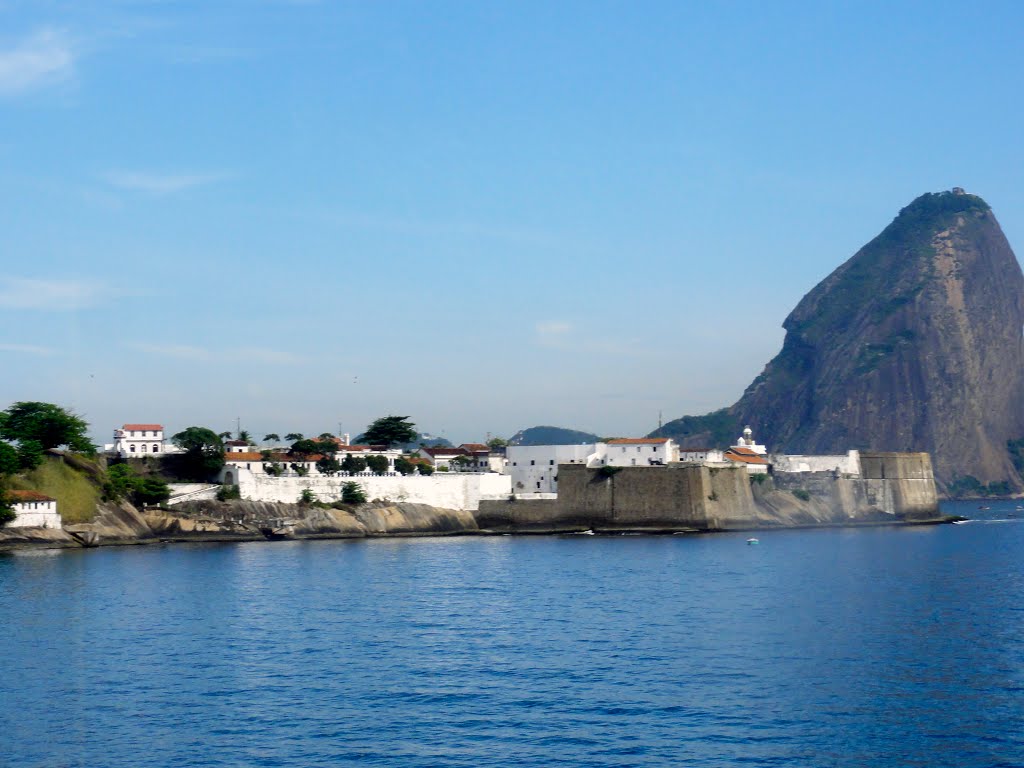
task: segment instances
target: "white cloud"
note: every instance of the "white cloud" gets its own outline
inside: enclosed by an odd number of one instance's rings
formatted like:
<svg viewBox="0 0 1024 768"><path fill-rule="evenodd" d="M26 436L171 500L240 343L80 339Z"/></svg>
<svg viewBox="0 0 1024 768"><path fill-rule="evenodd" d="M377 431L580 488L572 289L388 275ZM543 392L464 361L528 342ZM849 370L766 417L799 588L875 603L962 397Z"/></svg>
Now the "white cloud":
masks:
<svg viewBox="0 0 1024 768"><path fill-rule="evenodd" d="M561 346L565 341L567 336L572 332L573 328L571 324L563 321L548 321L535 324L536 339L538 343L544 346Z"/></svg>
<svg viewBox="0 0 1024 768"><path fill-rule="evenodd" d="M0 92L15 93L51 84L66 78L74 71L75 54L66 33L56 29L44 28L25 39L14 47L0 51Z"/></svg>
<svg viewBox="0 0 1024 768"><path fill-rule="evenodd" d="M119 170L106 173L103 177L108 184L121 189L144 192L152 194L168 194L218 182L228 178L228 174L222 173L191 173L163 174L144 172Z"/></svg>
<svg viewBox="0 0 1024 768"><path fill-rule="evenodd" d="M0 309L20 309L54 311L71 311L93 306L102 298L104 290L100 283L88 280L44 280L4 276L0 275Z"/></svg>
<svg viewBox="0 0 1024 768"><path fill-rule="evenodd" d="M4 352L26 354L37 356L51 356L55 354L55 350L45 347L33 345L19 344L0 343L0 354Z"/></svg>
<svg viewBox="0 0 1024 768"><path fill-rule="evenodd" d="M287 351L258 347L246 347L225 351L219 351L192 345L170 344L128 343L126 347L157 356L182 360L237 363L256 363L272 365L298 364L305 359Z"/></svg>
<svg viewBox="0 0 1024 768"><path fill-rule="evenodd" d="M207 348L188 345L166 344L128 343L126 347L158 356L184 360L201 361L210 360L213 356Z"/></svg>

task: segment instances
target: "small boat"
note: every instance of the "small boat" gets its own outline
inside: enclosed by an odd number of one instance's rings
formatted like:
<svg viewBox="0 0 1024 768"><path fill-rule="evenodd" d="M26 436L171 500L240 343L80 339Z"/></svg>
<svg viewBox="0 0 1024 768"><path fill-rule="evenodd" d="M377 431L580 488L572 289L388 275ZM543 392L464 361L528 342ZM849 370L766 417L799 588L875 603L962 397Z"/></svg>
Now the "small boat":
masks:
<svg viewBox="0 0 1024 768"><path fill-rule="evenodd" d="M978 509L981 510L989 510L992 508L989 506L979 505Z"/></svg>
<svg viewBox="0 0 1024 768"><path fill-rule="evenodd" d="M759 539L755 538L748 538L745 542L749 545L757 544L759 543Z"/></svg>

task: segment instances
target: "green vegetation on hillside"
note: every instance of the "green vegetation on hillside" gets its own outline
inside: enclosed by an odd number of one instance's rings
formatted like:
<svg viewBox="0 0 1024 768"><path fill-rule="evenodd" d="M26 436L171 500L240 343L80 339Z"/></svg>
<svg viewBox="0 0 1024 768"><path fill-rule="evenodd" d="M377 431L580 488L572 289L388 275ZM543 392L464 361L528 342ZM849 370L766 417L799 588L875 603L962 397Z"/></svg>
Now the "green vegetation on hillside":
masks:
<svg viewBox="0 0 1024 768"><path fill-rule="evenodd" d="M975 476L967 475L965 476L956 476L947 488L947 493L950 498L965 498L998 497L1008 496L1012 494L1013 489L1008 481L992 482L987 484L981 483Z"/></svg>
<svg viewBox="0 0 1024 768"><path fill-rule="evenodd" d="M47 456L39 466L32 470L13 477L10 481L10 488L20 490L33 490L56 499L59 512L65 524L89 522L94 518L97 504L101 495L100 487L90 479L88 475L70 466L59 457Z"/></svg>
<svg viewBox="0 0 1024 768"><path fill-rule="evenodd" d="M719 447L731 445L742 427L729 408L724 408L701 416L685 416L667 423L661 428L650 433L649 437L670 437L685 446L692 444L688 442L689 438L698 439L705 444L699 447Z"/></svg>

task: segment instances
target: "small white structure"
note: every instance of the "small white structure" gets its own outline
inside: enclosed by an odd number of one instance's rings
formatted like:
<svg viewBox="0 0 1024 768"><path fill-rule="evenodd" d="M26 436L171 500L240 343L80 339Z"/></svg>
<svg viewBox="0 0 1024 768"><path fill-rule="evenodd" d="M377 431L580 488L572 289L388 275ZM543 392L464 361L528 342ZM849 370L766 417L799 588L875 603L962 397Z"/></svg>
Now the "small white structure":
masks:
<svg viewBox="0 0 1024 768"><path fill-rule="evenodd" d="M464 457L468 460L472 460L471 454L463 448L456 448L439 446L435 447L421 447L412 455L429 461L435 470L444 471L460 470L462 469L455 460L459 457ZM470 469L472 465L466 464L465 468Z"/></svg>
<svg viewBox="0 0 1024 768"><path fill-rule="evenodd" d="M516 495L551 494L557 493L558 464L583 464L587 466L600 466L604 459L604 443L572 445L510 446L506 448L506 473L511 476L512 492Z"/></svg>
<svg viewBox="0 0 1024 768"><path fill-rule="evenodd" d="M713 464L717 464L725 461L724 453L721 449L701 448L684 448L680 447L678 450L678 461L688 463Z"/></svg>
<svg viewBox="0 0 1024 768"><path fill-rule="evenodd" d="M57 509L57 500L35 491L15 490L6 492L13 503L12 507L16 515L15 520L6 524L10 527L62 528L62 521Z"/></svg>
<svg viewBox="0 0 1024 768"><path fill-rule="evenodd" d="M256 451L256 447L246 440L232 439L224 442L224 448L226 453L247 453Z"/></svg>
<svg viewBox="0 0 1024 768"><path fill-rule="evenodd" d="M473 462L469 467L470 471L503 473L505 465L505 456L502 452L493 451L488 445L479 443L464 443L458 447L465 450Z"/></svg>
<svg viewBox="0 0 1024 768"><path fill-rule="evenodd" d="M613 466L653 466L666 465L670 462L677 461L679 452L676 444L671 438L622 438L608 441L605 445L605 464Z"/></svg>
<svg viewBox="0 0 1024 768"><path fill-rule="evenodd" d="M738 438L736 443L733 447L747 448L754 453L762 456L767 453L765 445L759 444L754 440L753 433L751 428L748 424L743 431L742 436Z"/></svg>
<svg viewBox="0 0 1024 768"><path fill-rule="evenodd" d="M120 428L113 431L114 443L105 445L105 450L116 453L120 458L135 458L143 456L158 455L165 453L164 438L164 427L159 424L125 424Z"/></svg>

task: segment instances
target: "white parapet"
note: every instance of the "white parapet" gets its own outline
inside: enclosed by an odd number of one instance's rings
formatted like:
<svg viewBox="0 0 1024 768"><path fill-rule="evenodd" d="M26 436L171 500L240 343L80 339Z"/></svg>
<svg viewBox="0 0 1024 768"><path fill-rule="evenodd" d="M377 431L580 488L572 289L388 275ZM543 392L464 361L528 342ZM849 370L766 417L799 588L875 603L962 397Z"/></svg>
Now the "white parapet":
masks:
<svg viewBox="0 0 1024 768"><path fill-rule="evenodd" d="M302 477L291 475L277 477L237 467L235 474L241 497L247 500L295 503L306 489L312 491L320 501L330 502L340 500L344 483L355 481L361 486L368 500L385 500L395 502L420 503L442 508L477 511L481 498L507 498L511 493L511 476L494 473L436 473L430 476L393 474L385 475L366 474Z"/></svg>

